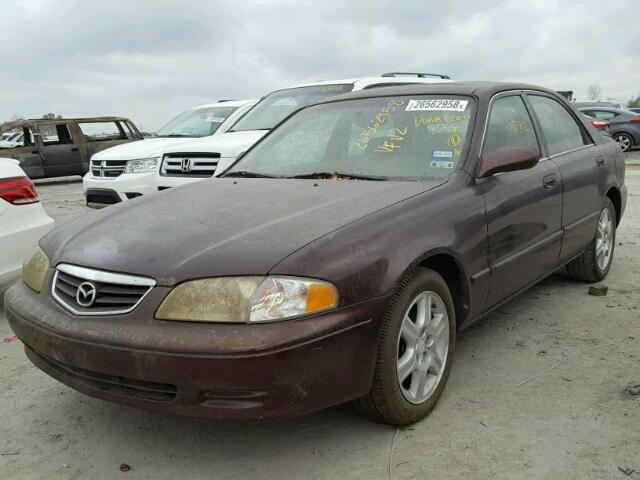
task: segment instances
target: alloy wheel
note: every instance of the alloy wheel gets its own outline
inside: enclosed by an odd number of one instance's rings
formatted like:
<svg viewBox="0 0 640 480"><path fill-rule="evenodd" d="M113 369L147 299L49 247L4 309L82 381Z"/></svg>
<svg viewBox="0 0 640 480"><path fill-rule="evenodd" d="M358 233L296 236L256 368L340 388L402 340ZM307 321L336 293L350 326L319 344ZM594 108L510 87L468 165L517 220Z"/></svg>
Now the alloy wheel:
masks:
<svg viewBox="0 0 640 480"><path fill-rule="evenodd" d="M413 404L420 404L426 401L436 389L442 377L446 363L449 345L449 319L444 302L437 293L430 291L421 293L412 301L403 318L398 341L397 368L397 376L401 391L405 399Z"/></svg>
<svg viewBox="0 0 640 480"><path fill-rule="evenodd" d="M609 209L604 209L600 216L597 229L596 240L596 260L599 268L604 271L607 267L610 261L613 249L613 221Z"/></svg>

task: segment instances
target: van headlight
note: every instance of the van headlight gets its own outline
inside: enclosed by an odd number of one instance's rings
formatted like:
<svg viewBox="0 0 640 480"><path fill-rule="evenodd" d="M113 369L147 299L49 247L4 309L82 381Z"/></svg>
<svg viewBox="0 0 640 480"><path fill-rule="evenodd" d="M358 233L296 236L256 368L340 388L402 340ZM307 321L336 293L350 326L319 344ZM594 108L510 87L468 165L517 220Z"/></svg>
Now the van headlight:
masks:
<svg viewBox="0 0 640 480"><path fill-rule="evenodd" d="M24 261L22 269L22 279L24 283L37 293L41 293L47 273L49 269L50 262L45 253L38 247L29 259Z"/></svg>
<svg viewBox="0 0 640 480"><path fill-rule="evenodd" d="M336 287L327 282L311 279L280 276L266 277L226 277L195 280L183 283L174 288L161 304L156 313L156 318L162 320L233 323L251 323L279 321L316 313L338 307L338 293Z"/></svg>
<svg viewBox="0 0 640 480"><path fill-rule="evenodd" d="M156 157L156 158L141 159L133 160L129 160L126 165L124 173L146 173L156 171L159 165L160 158Z"/></svg>

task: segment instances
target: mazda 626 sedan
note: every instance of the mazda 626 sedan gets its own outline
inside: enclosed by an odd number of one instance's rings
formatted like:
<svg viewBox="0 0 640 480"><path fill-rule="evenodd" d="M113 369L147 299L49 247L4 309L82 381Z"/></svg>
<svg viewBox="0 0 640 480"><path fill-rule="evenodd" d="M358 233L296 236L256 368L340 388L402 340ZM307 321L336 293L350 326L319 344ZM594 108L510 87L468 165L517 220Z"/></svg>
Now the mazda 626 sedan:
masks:
<svg viewBox="0 0 640 480"><path fill-rule="evenodd" d="M24 267L23 280L6 293L6 316L33 363L53 377L88 395L143 408L186 415L241 420L291 416L350 401L374 419L401 426L421 419L435 407L450 374L458 331L563 265L571 278L591 282L604 279L612 265L616 229L626 205L623 155L618 145L579 120L575 111L556 93L526 84L453 83L385 88L343 95L299 110L274 129L219 177L147 196L81 218L50 233Z"/></svg>

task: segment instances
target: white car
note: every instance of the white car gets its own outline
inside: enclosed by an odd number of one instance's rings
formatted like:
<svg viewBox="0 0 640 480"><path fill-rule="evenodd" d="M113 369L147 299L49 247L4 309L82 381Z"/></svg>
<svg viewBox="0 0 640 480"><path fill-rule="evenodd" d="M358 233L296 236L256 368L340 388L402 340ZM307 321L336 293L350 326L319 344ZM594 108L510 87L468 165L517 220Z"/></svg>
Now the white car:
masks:
<svg viewBox="0 0 640 480"><path fill-rule="evenodd" d="M155 172L157 189L161 190L220 174L232 164L238 156L250 148L268 132L296 110L311 103L333 96L349 92L379 87L429 83L447 82L451 81L447 75L416 73L398 73L392 72L381 76L318 82L300 85L281 90L275 91L264 97L243 117L234 124L225 134L169 147L165 151L160 169Z"/></svg>
<svg viewBox="0 0 640 480"><path fill-rule="evenodd" d="M120 145L100 151L91 157L90 169L83 179L83 188L87 204L91 207L97 208L127 200L156 191L155 176L166 148L194 140L194 138L217 136L224 132L255 104L256 100L242 100L240 101L225 101L193 107L174 118L158 131L156 137Z"/></svg>
<svg viewBox="0 0 640 480"><path fill-rule="evenodd" d="M4 134L0 142L0 148L14 148L23 144L24 134L23 132L13 132L8 135Z"/></svg>
<svg viewBox="0 0 640 480"><path fill-rule="evenodd" d="M45 212L38 198L35 186L20 167L18 160L0 158L0 285L4 285L20 276L22 262L31 255L36 248L41 237L54 228L54 222Z"/></svg>
<svg viewBox="0 0 640 480"><path fill-rule="evenodd" d="M93 183L94 178L85 177L85 190L89 206L103 206L152 192L204 179L223 172L239 155L250 148L270 130L296 110L313 102L344 93L378 87L424 83L447 82L451 81L447 75L423 73L398 73L392 72L376 77L357 78L310 83L275 91L264 97L248 112L221 134L196 140L164 146L161 159L153 158L153 164L142 173L132 173L126 176L128 182L124 191L122 185L123 175L116 182L108 183L104 181L99 184ZM90 179L92 190L86 190ZM155 165L161 162L160 169Z"/></svg>

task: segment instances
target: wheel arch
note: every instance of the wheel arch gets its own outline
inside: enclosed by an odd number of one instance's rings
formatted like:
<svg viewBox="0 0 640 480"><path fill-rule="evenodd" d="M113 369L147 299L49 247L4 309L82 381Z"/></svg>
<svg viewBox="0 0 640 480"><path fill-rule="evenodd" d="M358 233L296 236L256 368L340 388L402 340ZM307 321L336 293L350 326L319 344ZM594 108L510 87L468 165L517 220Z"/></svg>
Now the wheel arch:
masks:
<svg viewBox="0 0 640 480"><path fill-rule="evenodd" d="M425 253L416 259L405 271L401 278L416 268L428 268L433 270L442 276L450 290L452 295L455 308L456 320L456 324L458 328L463 324L467 317L470 310L470 295L469 278L466 273L463 263L455 253L447 249L442 248L440 249L435 249Z"/></svg>
<svg viewBox="0 0 640 480"><path fill-rule="evenodd" d="M622 204L621 195L619 189L614 186L608 189L606 196L610 199L613 204L616 216L616 227L620 221Z"/></svg>

